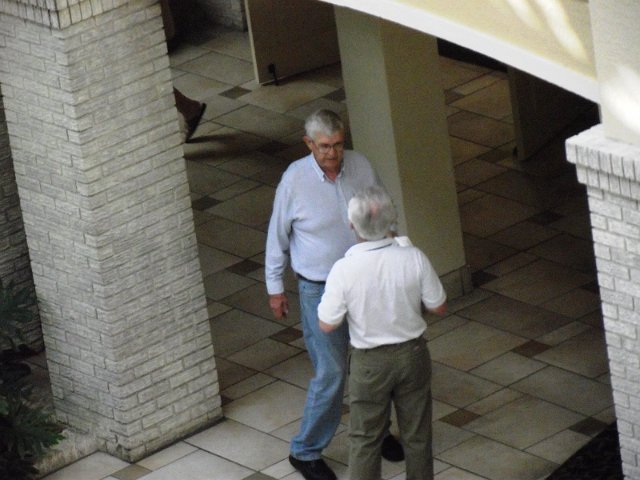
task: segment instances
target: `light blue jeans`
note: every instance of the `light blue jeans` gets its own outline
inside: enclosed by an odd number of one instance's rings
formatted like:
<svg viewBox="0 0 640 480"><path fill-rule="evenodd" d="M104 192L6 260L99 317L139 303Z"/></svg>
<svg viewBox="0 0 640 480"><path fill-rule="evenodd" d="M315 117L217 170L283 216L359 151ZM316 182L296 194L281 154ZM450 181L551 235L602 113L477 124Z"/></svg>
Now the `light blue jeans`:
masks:
<svg viewBox="0 0 640 480"><path fill-rule="evenodd" d="M328 334L320 331L317 313L317 309L324 291L324 285L311 282L300 279L298 284L302 324L305 342L315 373L309 384L300 430L292 439L290 452L292 456L300 460L306 461L319 459L323 450L330 442L340 422L347 369L347 359L349 339L347 322L345 321L340 327Z"/></svg>

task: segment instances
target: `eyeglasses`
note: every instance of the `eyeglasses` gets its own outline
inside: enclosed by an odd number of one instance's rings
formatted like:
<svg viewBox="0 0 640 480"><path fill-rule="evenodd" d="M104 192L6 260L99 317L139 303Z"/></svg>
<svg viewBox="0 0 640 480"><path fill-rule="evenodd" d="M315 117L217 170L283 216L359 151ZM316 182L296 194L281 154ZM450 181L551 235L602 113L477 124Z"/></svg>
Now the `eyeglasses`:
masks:
<svg viewBox="0 0 640 480"><path fill-rule="evenodd" d="M316 147L321 154L325 154L329 153L330 150L333 149L337 152L340 152L344 150L344 143L342 142L337 142L333 144L319 143L319 144L312 140L312 141L316 146Z"/></svg>

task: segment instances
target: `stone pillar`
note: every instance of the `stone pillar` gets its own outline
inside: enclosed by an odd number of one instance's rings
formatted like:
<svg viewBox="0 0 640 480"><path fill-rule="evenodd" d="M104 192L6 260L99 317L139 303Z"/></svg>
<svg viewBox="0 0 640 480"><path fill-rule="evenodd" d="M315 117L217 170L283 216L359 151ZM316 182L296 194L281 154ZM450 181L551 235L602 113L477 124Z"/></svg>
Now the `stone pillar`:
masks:
<svg viewBox="0 0 640 480"><path fill-rule="evenodd" d="M570 162L575 163L579 180L587 186L596 261L608 351L611 378L625 478L640 479L640 233L640 147L608 139L605 135L603 126L599 125L567 140L567 157Z"/></svg>
<svg viewBox="0 0 640 480"><path fill-rule="evenodd" d="M5 287L13 283L17 289L27 289L35 294L32 274L29 262L29 257L16 183L2 98L0 95L0 281ZM34 318L21 326L22 339L14 339L18 344L23 342L35 351L41 351L43 347L42 333L37 309L34 305ZM0 344L0 349L10 348L7 341L7 344Z"/></svg>
<svg viewBox="0 0 640 480"><path fill-rule="evenodd" d="M446 118L445 102L439 72L439 60L435 38L388 21L344 8L336 8L336 19L345 88L354 147L369 158L394 198L399 211L399 232L409 235L414 244L426 252L443 280L451 299L470 290L470 277L466 265Z"/></svg>
<svg viewBox="0 0 640 480"><path fill-rule="evenodd" d="M131 462L221 418L220 398L188 186L160 9L157 0L70 0L60 1L0 0L0 77L18 188L40 312L57 417L72 427L95 435L101 448Z"/></svg>

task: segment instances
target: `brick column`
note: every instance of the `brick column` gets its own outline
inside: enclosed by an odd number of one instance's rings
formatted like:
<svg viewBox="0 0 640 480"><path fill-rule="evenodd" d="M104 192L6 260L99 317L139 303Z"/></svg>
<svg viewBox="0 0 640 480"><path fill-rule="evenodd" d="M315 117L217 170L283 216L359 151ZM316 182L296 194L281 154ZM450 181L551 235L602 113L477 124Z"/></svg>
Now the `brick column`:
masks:
<svg viewBox="0 0 640 480"><path fill-rule="evenodd" d="M579 180L587 185L595 253L606 335L613 392L625 478L640 479L640 147L605 138L602 124L569 139L566 146L568 160L576 165Z"/></svg>
<svg viewBox="0 0 640 480"><path fill-rule="evenodd" d="M0 75L21 206L40 311L56 412L61 419L74 428L95 434L102 449L131 462L221 418L219 392L188 187L158 0L0 0Z"/></svg>
<svg viewBox="0 0 640 480"><path fill-rule="evenodd" d="M5 287L12 282L18 288L26 288L33 292L34 288L33 279L29 262L29 257L16 183L2 98L0 95L0 280ZM21 327L24 342L35 351L41 351L43 347L43 342L39 316L35 307L33 319ZM8 348L10 345L0 344L0 349ZM15 340L20 342L20 338Z"/></svg>

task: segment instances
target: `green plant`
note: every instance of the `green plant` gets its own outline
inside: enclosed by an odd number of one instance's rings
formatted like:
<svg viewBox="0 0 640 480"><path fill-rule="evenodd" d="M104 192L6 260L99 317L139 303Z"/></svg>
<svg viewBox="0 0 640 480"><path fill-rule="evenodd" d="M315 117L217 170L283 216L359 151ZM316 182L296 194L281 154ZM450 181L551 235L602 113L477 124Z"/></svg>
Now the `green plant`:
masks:
<svg viewBox="0 0 640 480"><path fill-rule="evenodd" d="M42 408L31 402L32 390L27 382L30 370L26 364L16 361L23 346L20 325L32 318L33 295L26 289L16 289L12 282L4 288L0 281L0 340L11 347L1 352L0 357L0 479L27 480L34 478L38 472L34 465L35 461L44 454L47 448L57 443L63 438L60 425Z"/></svg>

